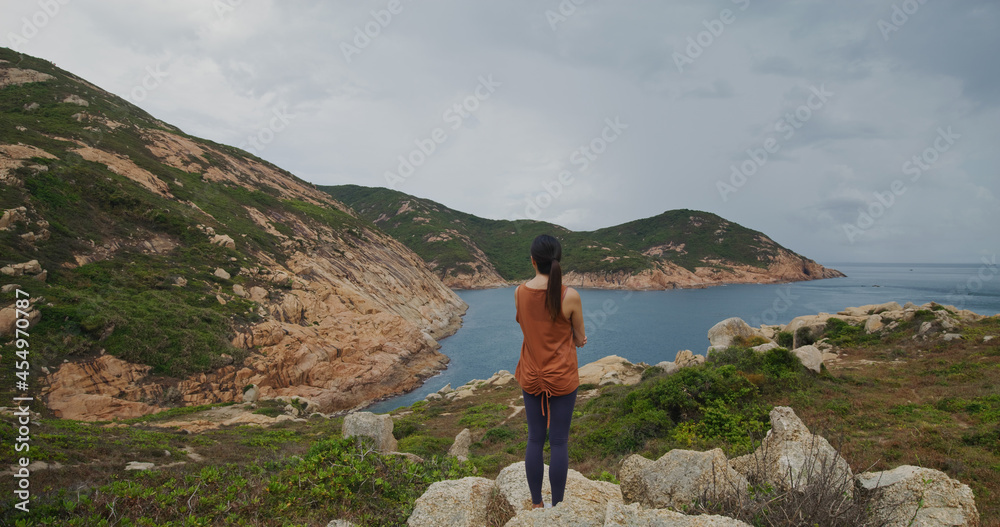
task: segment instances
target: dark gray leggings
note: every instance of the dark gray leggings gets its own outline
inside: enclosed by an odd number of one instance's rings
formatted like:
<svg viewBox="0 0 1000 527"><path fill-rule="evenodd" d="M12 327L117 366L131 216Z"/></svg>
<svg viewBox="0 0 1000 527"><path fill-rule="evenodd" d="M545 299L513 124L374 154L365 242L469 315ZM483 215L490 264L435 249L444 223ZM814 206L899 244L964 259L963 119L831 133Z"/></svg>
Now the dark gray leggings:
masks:
<svg viewBox="0 0 1000 527"><path fill-rule="evenodd" d="M578 390L562 396L550 397L529 394L522 390L528 426L528 440L525 453L525 467L528 484L533 505L542 503L542 486L544 473L543 452L547 427L549 436L550 454L549 478L552 494L552 506L556 505L563 500L568 472L568 440L572 416ZM548 405L543 416L543 405L547 400Z"/></svg>

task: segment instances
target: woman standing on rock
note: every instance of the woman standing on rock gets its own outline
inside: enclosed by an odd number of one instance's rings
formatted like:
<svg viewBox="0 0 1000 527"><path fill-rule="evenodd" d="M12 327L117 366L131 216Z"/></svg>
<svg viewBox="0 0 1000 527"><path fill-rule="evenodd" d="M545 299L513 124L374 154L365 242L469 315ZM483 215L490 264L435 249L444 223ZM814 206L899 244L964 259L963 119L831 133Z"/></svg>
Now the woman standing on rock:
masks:
<svg viewBox="0 0 1000 527"><path fill-rule="evenodd" d="M516 319L521 327L524 338L515 377L522 389L529 434L525 455L525 469L534 509L543 506L541 492L544 474L543 451L547 430L549 435L551 460L549 475L553 506L563 500L568 471L568 438L579 382L576 348L586 344L581 298L577 291L562 285L561 257L562 251L559 241L550 235L540 235L533 240L530 250L531 261L536 273L534 278L519 286L515 291Z"/></svg>

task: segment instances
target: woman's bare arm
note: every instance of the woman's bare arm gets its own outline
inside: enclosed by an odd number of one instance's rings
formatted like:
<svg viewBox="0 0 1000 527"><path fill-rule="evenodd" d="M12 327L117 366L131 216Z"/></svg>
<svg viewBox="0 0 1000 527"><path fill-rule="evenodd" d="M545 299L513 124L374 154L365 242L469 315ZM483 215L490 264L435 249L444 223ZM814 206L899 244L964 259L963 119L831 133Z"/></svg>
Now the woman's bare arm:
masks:
<svg viewBox="0 0 1000 527"><path fill-rule="evenodd" d="M568 310L570 313L568 317L571 321L573 329L573 337L574 343L577 347L581 347L585 345L587 341L584 322L581 297L578 292L572 288L568 288L564 301L564 315Z"/></svg>

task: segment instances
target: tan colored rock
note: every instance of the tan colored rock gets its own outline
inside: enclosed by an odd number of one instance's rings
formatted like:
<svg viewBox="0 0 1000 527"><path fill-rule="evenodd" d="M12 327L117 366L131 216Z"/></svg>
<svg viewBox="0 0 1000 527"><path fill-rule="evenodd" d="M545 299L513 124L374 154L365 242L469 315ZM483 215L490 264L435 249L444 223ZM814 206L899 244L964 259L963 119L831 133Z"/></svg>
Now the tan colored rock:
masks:
<svg viewBox="0 0 1000 527"><path fill-rule="evenodd" d="M26 207L22 206L20 207L5 210L0 220L0 230L7 230L12 227L14 223L21 221L22 222L27 221Z"/></svg>
<svg viewBox="0 0 1000 527"><path fill-rule="evenodd" d="M228 406L216 407L204 411L186 415L166 421L151 421L150 426L168 429L177 429L192 433L199 433L224 427L241 425L267 427L284 421L293 420L292 416L280 415L272 418L261 414L255 414L250 402Z"/></svg>
<svg viewBox="0 0 1000 527"><path fill-rule="evenodd" d="M134 418L161 410L163 408L140 401L157 399L164 391L161 386L144 382L151 367L135 365L106 354L88 361L62 364L54 373L46 377L47 384L41 393L46 399L47 406L58 418L80 420L105 420Z"/></svg>
<svg viewBox="0 0 1000 527"><path fill-rule="evenodd" d="M621 491L618 486L607 482L589 480L577 471L569 468L564 500L554 508L575 509L577 517L589 518L584 524L602 525L607 503L612 500L622 501ZM507 466L496 477L496 484L501 495L512 510L518 513L531 509L531 496L527 484L524 461ZM542 493L543 502L551 504L551 489L548 479L548 465L544 465L544 471ZM508 523L508 525L535 525L522 516L518 523Z"/></svg>
<svg viewBox="0 0 1000 527"><path fill-rule="evenodd" d="M731 464L737 472L746 475L758 470L767 482L784 491L804 488L815 483L824 470L831 472L834 485L840 485L845 493L853 495L853 473L849 465L824 437L811 433L790 407L778 407L770 411L771 429L755 452L731 460Z"/></svg>
<svg viewBox="0 0 1000 527"><path fill-rule="evenodd" d="M89 102L76 94L72 94L64 98L62 102L65 103L74 104L85 107L89 107Z"/></svg>
<svg viewBox="0 0 1000 527"><path fill-rule="evenodd" d="M217 234L211 239L211 243L235 250L235 242L231 236L223 234Z"/></svg>
<svg viewBox="0 0 1000 527"><path fill-rule="evenodd" d="M223 280L229 280L231 277L230 273L221 268L217 268L214 272L213 275Z"/></svg>
<svg viewBox="0 0 1000 527"><path fill-rule="evenodd" d="M408 527L478 527L487 525L487 513L495 484L489 479L478 477L467 477L457 480L444 480L433 483L415 502L413 512L407 521Z"/></svg>
<svg viewBox="0 0 1000 527"><path fill-rule="evenodd" d="M495 374L488 380L487 379L487 384L494 386L504 386L515 380L515 376L506 370L501 370Z"/></svg>
<svg viewBox="0 0 1000 527"><path fill-rule="evenodd" d="M37 82L42 82L54 79L55 77L35 70L12 67L0 68L0 89L12 85L18 85Z"/></svg>
<svg viewBox="0 0 1000 527"><path fill-rule="evenodd" d="M641 380L642 369L623 358L615 355L610 355L593 362L587 364L579 368L578 372L580 380L580 384L600 384L606 375L613 373L618 380L615 384L635 385Z"/></svg>
<svg viewBox="0 0 1000 527"><path fill-rule="evenodd" d="M748 324L738 317L733 317L717 323L708 331L708 337L711 347L724 349L735 344L740 339L747 339L757 334Z"/></svg>
<svg viewBox="0 0 1000 527"><path fill-rule="evenodd" d="M645 492L645 483L642 477L644 471L653 465L654 461L637 454L633 454L623 460L619 471L618 478L620 482L620 487L624 498L633 502L643 492Z"/></svg>
<svg viewBox="0 0 1000 527"><path fill-rule="evenodd" d="M702 355L697 355L689 350L682 350L677 353L674 361L678 368L682 368L704 364L706 357Z"/></svg>
<svg viewBox="0 0 1000 527"><path fill-rule="evenodd" d="M632 461L629 470L620 477L624 499L628 503L638 503L647 508L684 508L706 496L735 496L745 492L749 485L745 477L733 470L721 449L703 452L675 449L668 452L654 462L648 464Z"/></svg>
<svg viewBox="0 0 1000 527"><path fill-rule="evenodd" d="M855 317L867 317L871 315L892 311L902 311L905 309L896 302L889 302L882 304L873 304L856 307L849 307L837 314Z"/></svg>
<svg viewBox="0 0 1000 527"><path fill-rule="evenodd" d="M637 503L627 505L621 502L611 501L608 505L604 527L751 527L744 522L723 516L713 515L688 515L665 509L649 509L643 508Z"/></svg>
<svg viewBox="0 0 1000 527"><path fill-rule="evenodd" d="M261 287L257 286L250 287L250 297L253 301L262 303L267 301L269 296L267 290Z"/></svg>
<svg viewBox="0 0 1000 527"><path fill-rule="evenodd" d="M894 527L925 526L958 526L979 527L980 519L970 487L950 478L941 471L913 466L905 465L888 471L861 474L857 478L859 485L866 490L876 492L873 506L877 509L889 512L887 525Z"/></svg>
<svg viewBox="0 0 1000 527"><path fill-rule="evenodd" d="M795 349L791 351L802 363L806 368L818 373L822 373L823 359L823 353L820 349L813 345L807 345Z"/></svg>
<svg viewBox="0 0 1000 527"><path fill-rule="evenodd" d="M764 344L759 345L752 348L755 351L759 353L764 353L772 349L775 349L780 347L779 345L773 342L769 342Z"/></svg>
<svg viewBox="0 0 1000 527"><path fill-rule="evenodd" d="M162 197L173 198L168 185L158 177L147 170L140 167L127 158L115 153L81 144L81 147L71 150L88 161L96 162L105 165L111 171L134 181L150 191Z"/></svg>
<svg viewBox="0 0 1000 527"><path fill-rule="evenodd" d="M471 434L468 428L465 428L458 434L448 452L448 456L457 458L460 461L468 461L469 449L472 442Z"/></svg>
<svg viewBox="0 0 1000 527"><path fill-rule="evenodd" d="M391 416L384 414L374 414L370 412L355 412L347 415L344 420L342 433L344 437L366 437L372 439L375 443L375 448L381 452L391 452L397 450L397 440L392 436L393 422Z"/></svg>
<svg viewBox="0 0 1000 527"><path fill-rule="evenodd" d="M19 318L24 318L18 311L14 304L10 306L0 309L0 336L11 336L15 334L16 325ZM29 329L35 326L41 319L41 312L33 306L27 313L26 319L29 323L25 329Z"/></svg>
<svg viewBox="0 0 1000 527"><path fill-rule="evenodd" d="M838 271L826 268L811 260L805 259L784 249L778 249L779 255L765 268L729 262L723 262L730 270L721 270L716 264L723 264L721 260L691 271L671 262L658 262L655 269L650 269L634 274L624 272L602 273L583 273L571 272L564 274L563 283L569 286L589 288L634 290L658 290L682 288L698 288L715 285L742 283L780 283L840 277L845 276Z"/></svg>
<svg viewBox="0 0 1000 527"><path fill-rule="evenodd" d="M877 314L874 314L869 316L865 324L865 330L866 334L871 334L879 331L885 327L881 316Z"/></svg>

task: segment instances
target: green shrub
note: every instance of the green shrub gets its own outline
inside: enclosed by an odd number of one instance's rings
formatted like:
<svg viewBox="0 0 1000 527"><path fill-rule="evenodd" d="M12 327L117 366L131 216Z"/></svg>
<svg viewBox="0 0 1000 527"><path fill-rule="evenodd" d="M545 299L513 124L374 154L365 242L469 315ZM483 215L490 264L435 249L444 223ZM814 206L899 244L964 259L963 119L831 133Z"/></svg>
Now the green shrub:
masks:
<svg viewBox="0 0 1000 527"><path fill-rule="evenodd" d="M792 333L786 331L782 331L777 334L777 338L776 340L778 345L785 348L791 349L794 344L794 337Z"/></svg>
<svg viewBox="0 0 1000 527"><path fill-rule="evenodd" d="M451 439L435 437L426 435L414 434L406 437L398 442L398 447L401 452L407 452L415 454L426 459L436 456L445 456L453 441Z"/></svg>
<svg viewBox="0 0 1000 527"><path fill-rule="evenodd" d="M459 420L459 424L471 428L488 429L496 426L502 422L506 416L509 409L507 405L499 403L487 403L471 407L465 410L463 417Z"/></svg>
<svg viewBox="0 0 1000 527"><path fill-rule="evenodd" d="M824 334L829 342L834 345L843 347L864 346L880 342L882 337L876 333L871 334L867 334L863 325L852 325L843 320L835 318L829 318L826 324Z"/></svg>
<svg viewBox="0 0 1000 527"><path fill-rule="evenodd" d="M519 434L514 430L509 427L504 426L489 429L484 435L482 439L483 443L502 443L517 438Z"/></svg>
<svg viewBox="0 0 1000 527"><path fill-rule="evenodd" d="M641 378L642 380L646 380L650 378L655 377L664 373L664 369L658 366L652 366L642 371Z"/></svg>

